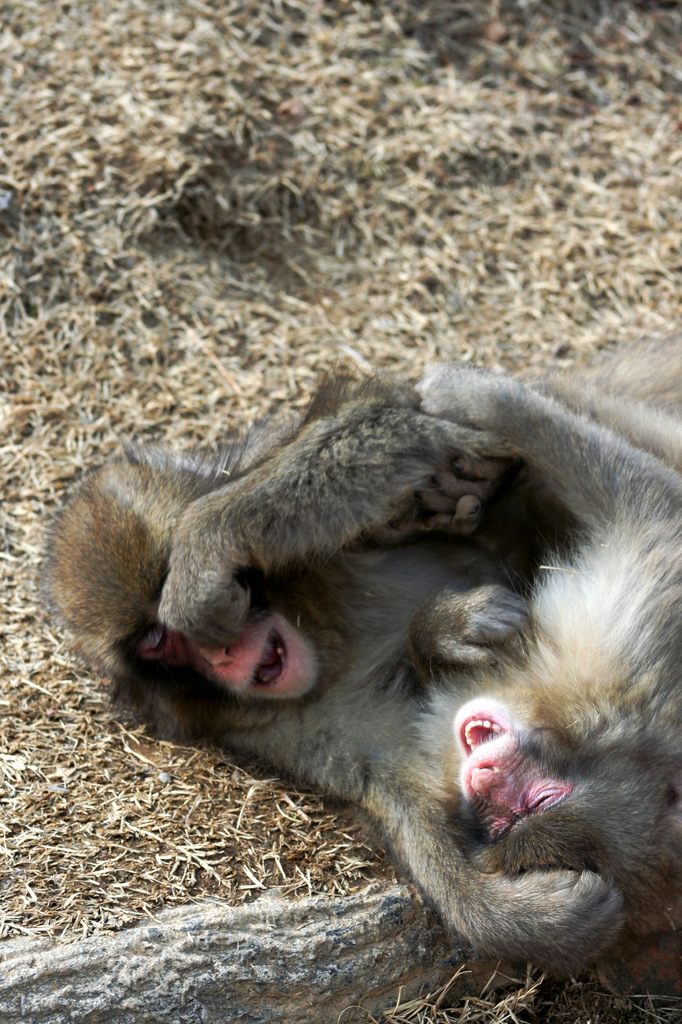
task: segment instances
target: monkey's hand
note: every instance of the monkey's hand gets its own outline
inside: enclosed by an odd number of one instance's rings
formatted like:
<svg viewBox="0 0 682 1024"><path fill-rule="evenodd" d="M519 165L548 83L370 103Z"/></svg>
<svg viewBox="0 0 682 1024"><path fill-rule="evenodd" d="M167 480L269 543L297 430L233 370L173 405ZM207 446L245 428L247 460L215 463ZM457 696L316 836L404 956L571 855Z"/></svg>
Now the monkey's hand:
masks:
<svg viewBox="0 0 682 1024"><path fill-rule="evenodd" d="M411 791L403 774L398 780L399 789L392 787L382 795L390 807L381 813L394 849L420 889L436 907L448 927L468 942L478 954L510 961L530 961L558 976L577 973L599 957L616 939L624 920L622 894L595 872L558 869L544 870L531 869L521 874L487 873L479 870L461 846L461 820L435 806L428 789Z"/></svg>
<svg viewBox="0 0 682 1024"><path fill-rule="evenodd" d="M557 977L577 974L600 956L616 939L623 923L622 895L597 874L587 871L580 874L571 871L553 870L544 872L534 871L515 877L501 875L483 876L463 900L460 893L452 893L450 923L470 940L479 953L515 960L528 960Z"/></svg>
<svg viewBox="0 0 682 1024"><path fill-rule="evenodd" d="M671 521L679 522L682 505L682 489L678 472L590 416L573 412L559 401L505 375L473 370L452 364L440 364L430 368L415 389L421 395L423 411L480 432L475 447L480 454L496 453L501 446L533 468L579 523L594 527L611 529L615 519L622 519L630 528L639 522L649 525L652 517L661 520L662 508L667 507ZM670 449L660 437L660 424L645 442L645 447L670 459ZM647 424L652 417L645 415Z"/></svg>
<svg viewBox="0 0 682 1024"><path fill-rule="evenodd" d="M200 644L212 647L228 646L241 635L250 606L250 589L238 571L248 565L248 556L236 545L230 543L230 538L214 508L205 502L198 501L188 507L178 524L170 557L168 575L163 588L159 609L159 619L169 628L190 637Z"/></svg>
<svg viewBox="0 0 682 1024"><path fill-rule="evenodd" d="M514 477L520 465L519 461L506 458L482 457L460 450L419 488L405 498L400 509L390 522L367 532L364 538L383 545L402 542L411 536L435 531L465 536L472 534L478 527L487 506Z"/></svg>
<svg viewBox="0 0 682 1024"><path fill-rule="evenodd" d="M488 584L465 591L444 592L436 595L417 614L410 625L409 648L414 663L428 676L434 671L449 666L492 664L496 661L502 648L513 642L528 624L528 610L522 597L502 584Z"/></svg>

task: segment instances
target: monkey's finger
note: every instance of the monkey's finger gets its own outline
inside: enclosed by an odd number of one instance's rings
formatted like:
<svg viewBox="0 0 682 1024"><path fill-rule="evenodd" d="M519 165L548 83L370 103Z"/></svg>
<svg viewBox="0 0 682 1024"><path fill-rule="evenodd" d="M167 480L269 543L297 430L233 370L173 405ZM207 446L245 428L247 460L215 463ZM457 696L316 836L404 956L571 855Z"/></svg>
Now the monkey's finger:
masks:
<svg viewBox="0 0 682 1024"><path fill-rule="evenodd" d="M475 642L468 642L464 639L460 639L455 636L439 638L435 650L438 660L445 665L460 666L470 666L486 664L494 664L497 659L494 651Z"/></svg>
<svg viewBox="0 0 682 1024"><path fill-rule="evenodd" d="M455 510L455 514L451 517L450 529L458 533L465 535L472 533L480 523L483 511L483 505L481 500L474 495L468 494L460 498L457 502Z"/></svg>
<svg viewBox="0 0 682 1024"><path fill-rule="evenodd" d="M520 632L526 627L529 621L529 614L527 604L521 596L502 586L496 586L490 589L485 601L471 607L467 632L467 636L480 643L499 643Z"/></svg>
<svg viewBox="0 0 682 1024"><path fill-rule="evenodd" d="M456 456L453 469L445 468L432 475L424 486L414 493L422 519L440 513L448 513L455 517L449 527L457 531L471 532L477 525L484 507L502 489L507 487L516 475L518 464L506 459L481 459L474 456Z"/></svg>
<svg viewBox="0 0 682 1024"><path fill-rule="evenodd" d="M476 482L460 480L451 475L451 480L446 479L446 474L440 473L431 478L428 484L412 493L417 505L420 518L441 513L455 514L459 500L465 497L470 498L482 504L490 491L490 487L486 482L481 485Z"/></svg>
<svg viewBox="0 0 682 1024"><path fill-rule="evenodd" d="M474 495L469 494L462 497L456 502L453 511L451 498L441 503L446 507L446 511L434 511L421 509L418 514L394 523L390 527L396 536L403 539L411 533L438 531L451 532L465 535L474 531L479 524L483 510L483 503ZM420 501L422 505L422 494L419 494Z"/></svg>

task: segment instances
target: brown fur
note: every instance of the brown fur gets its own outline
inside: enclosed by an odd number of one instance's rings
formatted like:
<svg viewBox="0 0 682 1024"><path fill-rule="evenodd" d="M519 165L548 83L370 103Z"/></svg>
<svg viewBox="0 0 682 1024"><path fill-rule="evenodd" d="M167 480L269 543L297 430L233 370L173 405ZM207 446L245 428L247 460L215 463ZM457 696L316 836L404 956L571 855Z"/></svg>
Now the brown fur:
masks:
<svg viewBox="0 0 682 1024"><path fill-rule="evenodd" d="M485 773L473 800L482 831L471 857L485 870L509 873L563 867L593 871L622 893L628 926L641 931L682 923L682 705L678 681L681 656L682 553L682 422L674 414L605 395L603 387L619 380L607 365L589 388L555 380L545 391L562 399L562 405L502 376L466 372L455 366L431 370L420 388L428 412L450 416L479 430L491 452L507 446L523 460L574 518L577 536L571 554L547 554L531 600L531 626L524 654L498 667L494 677L482 670L475 681L478 718L494 718L500 701L510 727L508 738L479 748ZM678 335L658 347L631 351L626 359L637 397L655 398L674 411L682 394L682 339ZM445 795L458 792L463 753L444 736L441 719L455 717L462 701L454 694L434 706L425 733ZM565 784L570 791L555 803L524 810L520 800L538 781ZM504 815L513 823L503 835L496 831Z"/></svg>
<svg viewBox="0 0 682 1024"><path fill-rule="evenodd" d="M130 700L166 734L209 737L263 755L275 765L334 794L360 803L380 822L396 856L449 924L490 955L527 957L561 974L592 960L619 932L622 901L614 871L600 871L609 839L591 827L579 832L569 819L548 859L544 823L536 838L489 843L456 786L457 756L450 743L452 715L456 706L491 682L471 675L468 665L498 657L511 634L524 623L523 606L505 582L509 570L520 588L526 587L545 541L563 536L582 511L558 488L544 484L545 465L530 464L489 514L480 537L499 563L467 543L427 536L392 549L376 550L370 538L383 538L386 523L411 525L435 511L446 520L463 494L489 498L494 488L488 480L510 464L480 461L477 446L490 440L419 414L409 388L364 384L358 391L345 380L337 392L327 383L304 421L268 436L267 425L246 442L240 461L234 449L215 460L175 457L153 449L133 452L88 478L67 505L53 531L46 573L51 601L84 655L114 679L118 694ZM191 670L141 662L135 652L138 638L157 616L198 641L230 644L254 602L287 615L319 659L316 683L301 699L276 703L239 697ZM552 720L553 692L543 707L528 709L532 721ZM526 675L519 670L513 686L523 695ZM453 456L459 463L460 481L448 469ZM423 719L429 740L425 750L418 723ZM500 456L511 449L507 442L490 450ZM433 692L423 716L424 686Z"/></svg>

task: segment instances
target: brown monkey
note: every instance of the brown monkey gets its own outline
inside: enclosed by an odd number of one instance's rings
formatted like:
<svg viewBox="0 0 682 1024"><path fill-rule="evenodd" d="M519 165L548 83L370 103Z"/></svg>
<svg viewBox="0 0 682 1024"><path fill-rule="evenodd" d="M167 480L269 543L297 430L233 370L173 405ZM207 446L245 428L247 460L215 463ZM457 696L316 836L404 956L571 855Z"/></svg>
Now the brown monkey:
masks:
<svg viewBox="0 0 682 1024"><path fill-rule="evenodd" d="M531 630L523 656L509 659L493 676L483 671L471 682L476 695L464 704L456 692L436 698L425 718L426 753L441 781L444 800L460 805L463 794L482 831L469 849L474 862L489 870L521 873L541 867L594 871L623 894L625 919L631 928L642 931L682 924L682 703L678 686L682 646L682 421L673 414L619 401L590 388L578 389L571 383L549 385L562 403L503 376L466 371L453 365L431 369L419 386L426 410L480 430L484 450L521 457L576 519L578 537L570 556L548 557L531 599ZM677 389L668 406L673 409L682 395L682 345L679 337L665 345L665 374ZM443 727L443 720L454 722L454 742ZM601 425L610 420L618 433Z"/></svg>
<svg viewBox="0 0 682 1024"><path fill-rule="evenodd" d="M621 897L592 872L529 871L520 879L481 873L465 853L471 824L466 815L452 816L436 796L431 758L422 754L419 721L424 681L437 688L444 664L477 662L526 621L522 602L505 584L501 570L477 548L428 536L396 548L376 549L360 539L390 521L399 526L423 513L457 517L457 503L474 492L485 498L492 485L452 479L447 469L452 456L472 447L470 434L418 413L408 393L368 383L333 400L323 394L301 427L279 437L272 452L259 436L246 446L240 467L228 452L213 462L199 457L178 458L155 449L134 450L85 479L54 526L46 572L51 603L73 632L83 655L113 677L118 694L130 700L168 734L209 737L269 759L275 765L331 793L361 804L380 822L398 858L450 925L491 955L527 957L559 971L577 968L607 945L619 927ZM457 458L459 474L495 477L501 466ZM447 676L465 697L468 691L466 672Z"/></svg>
<svg viewBox="0 0 682 1024"><path fill-rule="evenodd" d="M235 692L274 698L303 696L319 675L314 656L282 613L266 614L255 588L262 592L264 573L270 587L278 569L298 572L316 556L328 555L364 533L403 538L434 521L460 533L469 533L479 518L483 495L491 492L501 468L498 462L479 463L490 479L459 481L448 469L444 453L453 439L468 440L462 432L407 409L416 403L408 388L375 380L352 383L342 378L338 388L325 384L301 425L275 434L270 449L264 441L265 426L255 431L242 443L209 458L198 454L178 457L154 447L128 449L126 455L87 479L52 533L46 577L63 619L74 624L79 645L89 657L117 676L120 635L134 636L128 622L138 622L134 656L201 671ZM188 634L158 615L159 594L168 568L171 536L181 512L192 504L215 542L218 569L192 580L180 611L197 602L202 625ZM519 619L521 600L490 585L471 604L471 622L480 633L487 602ZM235 528L229 537L224 521L218 529L209 521L211 504L227 501L234 512ZM233 563L219 545L229 543L243 548L237 567L243 571L233 579ZM468 588L470 553L462 562L463 582L456 591ZM213 626L218 642L208 637L212 616L202 614L205 604L218 620ZM113 597L111 618L102 622L100 607ZM486 565L481 582L501 574ZM457 569L462 558L460 550L449 555ZM489 628L497 638L505 628L491 622ZM385 442L389 430L397 438L390 449ZM73 558L76 547L85 547L85 557ZM142 608L139 598L141 589L150 595ZM390 531L384 525L391 512L395 524ZM327 474L319 466L324 461L333 467ZM463 660L483 655L472 649ZM385 496L373 496L374 484ZM209 593L216 580L218 595ZM297 481L297 462L303 469Z"/></svg>
<svg viewBox="0 0 682 1024"><path fill-rule="evenodd" d="M268 756L273 762L329 790L364 804L380 819L399 856L448 921L488 952L530 957L559 971L574 969L594 957L619 927L619 896L593 874L527 871L522 879L481 878L469 858L477 854L464 801L458 800L454 819L433 791L441 770L416 739L415 682L435 674L443 680L446 664L486 658L499 630L505 636L524 620L517 599L502 587L482 556L431 540L396 551L337 551L365 528L382 528L373 506L396 480L392 444L395 422L381 406L400 407L395 394L373 383L358 391L322 392L303 428L278 431L272 465L268 428L251 436L229 489L216 493L232 460L179 459L151 449L136 453L89 478L56 527L49 574L55 599L89 659L98 661L127 695L166 729L211 736ZM201 536L207 493L211 502L234 509L213 523L218 534L229 520L240 526L249 511L259 516L247 541L236 531L246 563L290 557L288 544L303 563L310 558L305 545L313 537L313 554L327 552L327 563L299 564L240 577L235 589L230 562L226 585L217 565L217 592L206 599L221 609L215 628L224 637L225 619L238 636L230 647L158 626L157 605L175 520L189 501L201 498L186 514L185 535L191 549L196 534L186 524L196 514ZM276 513L292 506L286 483L293 473L304 483L302 505L314 487L320 452L334 444L333 480L351 509L331 508L322 541L305 519L282 524ZM582 869L597 860L589 834L576 854L576 833L569 829L552 863ZM548 864L547 857L505 855L503 844L486 843L481 864L513 870ZM434 746L448 760L452 698L430 715ZM429 480L418 510L449 517L456 496L441 495ZM462 735L501 731L504 722L473 713ZM379 516L415 518L410 499L392 497ZM248 593L248 610L240 628L234 591ZM253 698L279 695L300 698L267 707ZM549 793L546 786L534 799L557 804L567 791ZM499 546L499 518L488 526L488 543ZM455 679L459 703L471 688L462 677ZM517 487L526 500L538 487L532 479ZM409 648L419 674L406 662L404 638L409 629ZM389 461L365 460L365 448Z"/></svg>
<svg viewBox="0 0 682 1024"><path fill-rule="evenodd" d="M408 386L375 378L357 382L343 378L323 385L292 441L279 445L264 461L249 467L248 474L231 474L230 482L214 488L198 502L191 502L174 532L168 578L164 587L158 615L168 629L223 647L241 633L249 606L249 589L239 571L255 567L268 575L279 568L325 558L373 533L383 539L388 523L409 525L421 517L447 520L454 531L470 534L480 519L481 499L490 493L505 464L460 455L457 464L461 479L452 473L446 455L462 451L472 439L460 431L448 437L438 422L415 411L416 397ZM483 475L476 483L469 478L474 470Z"/></svg>

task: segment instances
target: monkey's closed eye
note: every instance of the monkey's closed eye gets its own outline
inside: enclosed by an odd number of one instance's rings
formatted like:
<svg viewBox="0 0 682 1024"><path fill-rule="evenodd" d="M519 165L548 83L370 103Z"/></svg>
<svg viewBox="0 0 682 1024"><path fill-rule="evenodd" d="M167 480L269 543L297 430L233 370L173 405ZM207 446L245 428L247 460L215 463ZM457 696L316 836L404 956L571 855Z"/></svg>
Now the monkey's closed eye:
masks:
<svg viewBox="0 0 682 1024"><path fill-rule="evenodd" d="M166 629L159 623L154 623L143 635L139 641L137 647L137 655L142 658L150 659L161 658L164 654L164 649L166 645L167 633Z"/></svg>
<svg viewBox="0 0 682 1024"><path fill-rule="evenodd" d="M264 574L258 570L250 569L240 569L235 572L234 578L236 583L244 589L250 597L250 604L252 608L263 608L267 607L267 601L264 594Z"/></svg>

